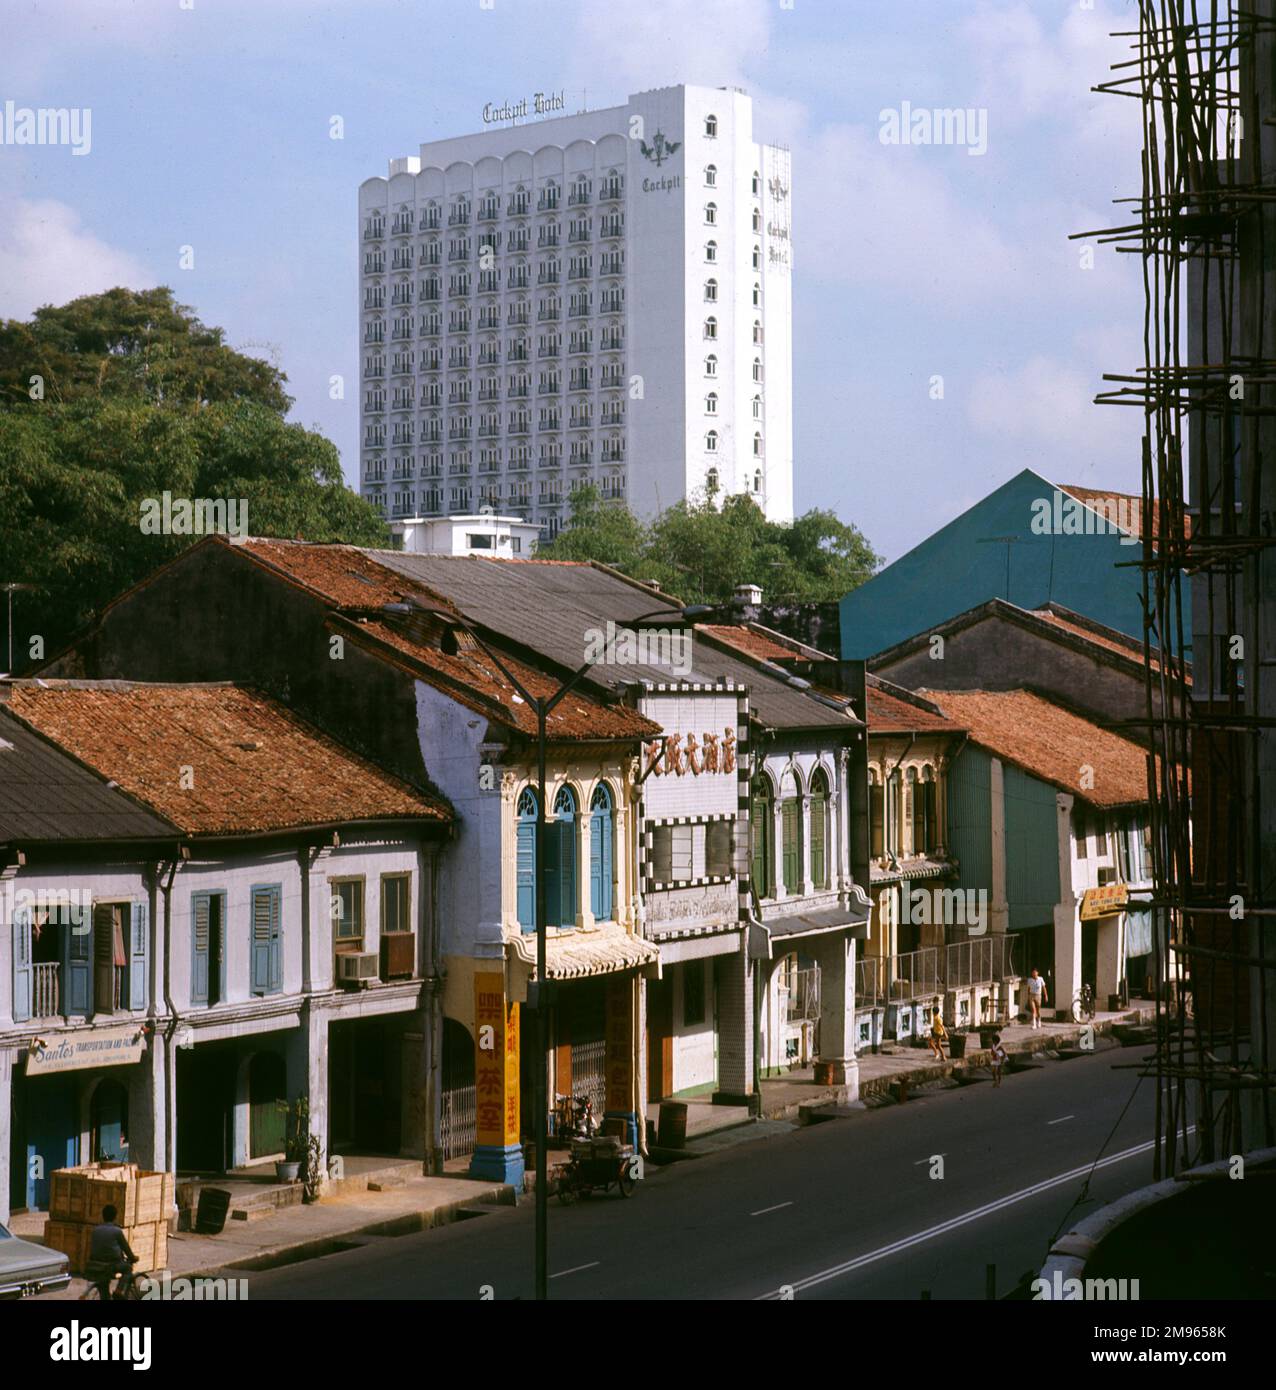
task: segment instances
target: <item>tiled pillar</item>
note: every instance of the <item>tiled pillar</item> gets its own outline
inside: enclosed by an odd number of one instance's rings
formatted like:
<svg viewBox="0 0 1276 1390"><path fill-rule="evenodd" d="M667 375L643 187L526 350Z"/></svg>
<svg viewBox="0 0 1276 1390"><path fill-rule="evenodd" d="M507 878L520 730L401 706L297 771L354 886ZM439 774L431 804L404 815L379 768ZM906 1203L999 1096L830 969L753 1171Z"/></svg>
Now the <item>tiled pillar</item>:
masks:
<svg viewBox="0 0 1276 1390"><path fill-rule="evenodd" d="M836 932L815 939L809 949L820 965L820 1052L815 1068L816 1084L846 1086L850 1100L858 1099L858 1064L855 1053L855 1003L854 990L856 942L848 933Z"/></svg>
<svg viewBox="0 0 1276 1390"><path fill-rule="evenodd" d="M716 1103L746 1105L753 1090L753 979L747 956L747 933L739 949L728 956L718 957L719 1009L719 1089L714 1096Z"/></svg>
<svg viewBox="0 0 1276 1390"><path fill-rule="evenodd" d="M518 1005L506 999L503 970L475 972L476 1101L477 1105L476 1144L469 1171L475 1177L521 1186L524 1173L523 1153L519 1138L520 1107L519 1100L520 1018Z"/></svg>

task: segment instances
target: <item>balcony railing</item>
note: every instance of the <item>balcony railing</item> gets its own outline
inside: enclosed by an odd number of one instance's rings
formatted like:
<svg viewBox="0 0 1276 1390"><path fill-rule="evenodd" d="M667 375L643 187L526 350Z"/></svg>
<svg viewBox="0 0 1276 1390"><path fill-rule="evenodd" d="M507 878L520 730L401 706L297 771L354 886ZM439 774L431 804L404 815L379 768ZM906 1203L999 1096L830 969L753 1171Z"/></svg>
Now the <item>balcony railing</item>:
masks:
<svg viewBox="0 0 1276 1390"><path fill-rule="evenodd" d="M37 963L32 966L32 1019L49 1019L61 1016L60 995L60 965L56 962L49 963Z"/></svg>

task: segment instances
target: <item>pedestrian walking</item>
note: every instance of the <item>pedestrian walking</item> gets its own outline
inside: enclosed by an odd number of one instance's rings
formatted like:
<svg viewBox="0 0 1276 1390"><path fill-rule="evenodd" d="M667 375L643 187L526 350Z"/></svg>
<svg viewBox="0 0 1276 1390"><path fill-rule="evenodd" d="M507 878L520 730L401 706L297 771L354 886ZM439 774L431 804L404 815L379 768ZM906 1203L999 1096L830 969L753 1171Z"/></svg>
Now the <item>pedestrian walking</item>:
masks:
<svg viewBox="0 0 1276 1390"><path fill-rule="evenodd" d="M933 1055L939 1060L945 1060L945 1054L943 1048L943 1042L947 1035L942 1020L940 1008L934 1008L932 1022L928 1040L929 1047Z"/></svg>
<svg viewBox="0 0 1276 1390"><path fill-rule="evenodd" d="M994 1043L990 1055L990 1062L992 1073L993 1088L998 1088L1001 1084L1003 1067L1007 1058L1007 1052L1002 1042L1001 1035L997 1033L994 1037Z"/></svg>
<svg viewBox="0 0 1276 1390"><path fill-rule="evenodd" d="M1031 1027L1039 1030L1041 1022L1041 1006L1043 1002L1048 1002L1048 994L1044 979L1039 973L1037 968L1033 966L1028 980L1029 996L1031 1012Z"/></svg>

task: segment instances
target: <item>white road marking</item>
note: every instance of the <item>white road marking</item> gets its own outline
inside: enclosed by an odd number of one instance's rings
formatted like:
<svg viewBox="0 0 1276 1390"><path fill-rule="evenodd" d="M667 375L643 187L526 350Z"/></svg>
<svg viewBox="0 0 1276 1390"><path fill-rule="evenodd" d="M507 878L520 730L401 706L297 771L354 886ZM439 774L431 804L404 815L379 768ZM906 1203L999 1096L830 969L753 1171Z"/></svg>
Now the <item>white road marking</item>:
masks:
<svg viewBox="0 0 1276 1390"><path fill-rule="evenodd" d="M554 1279L568 1275L598 1266L602 1262L596 1261L552 1274L549 1278Z"/></svg>
<svg viewBox="0 0 1276 1390"><path fill-rule="evenodd" d="M1065 1122L1074 1118L1075 1118L1075 1115L1070 1115L1047 1122L1048 1125L1054 1125Z"/></svg>
<svg viewBox="0 0 1276 1390"><path fill-rule="evenodd" d="M928 1241L1013 1205L1104 1168L1150 1151L1155 1147L1155 1141L1147 1141L1092 1163L1088 1163L998 1199L964 1214L818 1273L760 1296L754 1301L779 1301L782 1295L788 1300L795 1293L835 1279L882 1259Z"/></svg>
<svg viewBox="0 0 1276 1390"><path fill-rule="evenodd" d="M767 1208L756 1211L750 1213L750 1215L755 1217L782 1209L794 1204L790 1200Z"/></svg>

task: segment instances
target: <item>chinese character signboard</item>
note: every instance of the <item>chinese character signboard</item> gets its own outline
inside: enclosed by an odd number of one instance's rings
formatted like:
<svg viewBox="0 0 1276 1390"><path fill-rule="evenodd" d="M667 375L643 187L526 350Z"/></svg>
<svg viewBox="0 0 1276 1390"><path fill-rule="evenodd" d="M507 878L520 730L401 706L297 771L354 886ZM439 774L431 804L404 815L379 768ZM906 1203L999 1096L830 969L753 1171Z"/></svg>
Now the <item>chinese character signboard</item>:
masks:
<svg viewBox="0 0 1276 1390"><path fill-rule="evenodd" d="M503 972L476 972L475 978L476 1092L476 1140L478 1144L504 1148L519 1143L519 1025L517 1005L506 1001Z"/></svg>
<svg viewBox="0 0 1276 1390"><path fill-rule="evenodd" d="M1123 911L1129 902L1129 888L1123 882L1086 890L1083 895L1080 916L1081 920L1086 921Z"/></svg>

